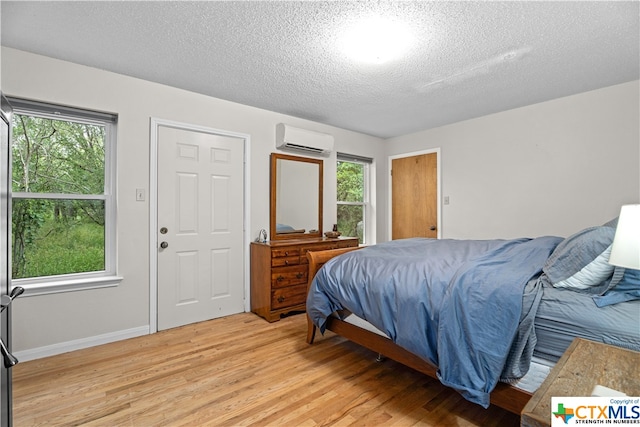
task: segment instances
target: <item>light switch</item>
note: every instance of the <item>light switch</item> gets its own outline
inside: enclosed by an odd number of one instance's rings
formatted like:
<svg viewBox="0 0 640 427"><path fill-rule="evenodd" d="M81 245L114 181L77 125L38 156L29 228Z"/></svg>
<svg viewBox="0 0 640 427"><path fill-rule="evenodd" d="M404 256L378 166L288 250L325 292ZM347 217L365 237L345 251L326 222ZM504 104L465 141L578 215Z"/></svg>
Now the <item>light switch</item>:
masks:
<svg viewBox="0 0 640 427"><path fill-rule="evenodd" d="M444 205L449 205L450 201L449 196L445 196L444 199Z"/></svg>
<svg viewBox="0 0 640 427"><path fill-rule="evenodd" d="M145 191L146 190L138 188L140 189L136 189L136 201L144 201L145 199Z"/></svg>

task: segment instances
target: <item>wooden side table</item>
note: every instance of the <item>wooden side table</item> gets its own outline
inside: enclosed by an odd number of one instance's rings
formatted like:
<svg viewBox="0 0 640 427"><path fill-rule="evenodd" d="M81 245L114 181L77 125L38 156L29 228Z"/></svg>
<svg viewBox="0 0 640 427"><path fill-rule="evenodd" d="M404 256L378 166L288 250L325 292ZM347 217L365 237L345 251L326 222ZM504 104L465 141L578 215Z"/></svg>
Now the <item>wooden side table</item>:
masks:
<svg viewBox="0 0 640 427"><path fill-rule="evenodd" d="M591 396L594 386L601 385L622 392L629 396L640 396L640 352L633 351L584 339L576 338L571 344L539 388L534 394L521 413L521 427L547 427L551 425L551 397L576 396Z"/></svg>

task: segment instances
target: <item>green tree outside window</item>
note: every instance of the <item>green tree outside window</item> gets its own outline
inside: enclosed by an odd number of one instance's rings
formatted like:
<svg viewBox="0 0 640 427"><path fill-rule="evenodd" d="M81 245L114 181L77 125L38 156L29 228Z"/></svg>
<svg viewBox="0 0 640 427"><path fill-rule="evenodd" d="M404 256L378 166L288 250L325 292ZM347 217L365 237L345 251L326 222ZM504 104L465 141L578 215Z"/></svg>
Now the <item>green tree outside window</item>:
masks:
<svg viewBox="0 0 640 427"><path fill-rule="evenodd" d="M105 270L105 126L94 124L17 113L13 115L12 144L12 278L17 279L97 271Z"/></svg>
<svg viewBox="0 0 640 427"><path fill-rule="evenodd" d="M362 163L342 160L338 160L337 165L337 221L338 229L343 236L358 237L361 244L364 243L365 215L366 202L365 199L365 175L366 165Z"/></svg>

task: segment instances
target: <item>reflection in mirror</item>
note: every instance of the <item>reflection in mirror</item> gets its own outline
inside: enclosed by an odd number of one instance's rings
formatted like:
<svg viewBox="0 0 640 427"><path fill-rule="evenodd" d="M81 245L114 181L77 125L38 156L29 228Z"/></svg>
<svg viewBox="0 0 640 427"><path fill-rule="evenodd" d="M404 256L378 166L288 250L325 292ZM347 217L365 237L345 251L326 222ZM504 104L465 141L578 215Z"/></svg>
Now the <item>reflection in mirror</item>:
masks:
<svg viewBox="0 0 640 427"><path fill-rule="evenodd" d="M277 159L276 202L277 210L276 221L277 233L303 232L317 230L317 223L318 201L314 196L318 187L317 165L311 163L294 161L283 159Z"/></svg>
<svg viewBox="0 0 640 427"><path fill-rule="evenodd" d="M323 160L272 153L271 158L271 238L276 240L312 237L322 237L322 186Z"/></svg>

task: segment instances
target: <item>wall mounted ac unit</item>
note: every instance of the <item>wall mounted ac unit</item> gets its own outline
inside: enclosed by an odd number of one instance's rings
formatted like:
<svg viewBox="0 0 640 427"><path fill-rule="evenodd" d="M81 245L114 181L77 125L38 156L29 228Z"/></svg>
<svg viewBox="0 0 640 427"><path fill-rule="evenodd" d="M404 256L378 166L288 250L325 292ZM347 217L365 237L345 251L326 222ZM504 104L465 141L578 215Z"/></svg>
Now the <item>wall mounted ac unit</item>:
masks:
<svg viewBox="0 0 640 427"><path fill-rule="evenodd" d="M278 149L289 150L302 151L319 155L327 156L333 150L334 144L334 139L332 135L293 127L282 123L276 124L276 146Z"/></svg>

